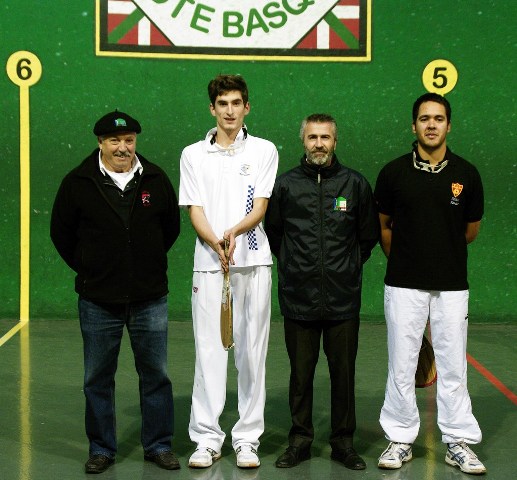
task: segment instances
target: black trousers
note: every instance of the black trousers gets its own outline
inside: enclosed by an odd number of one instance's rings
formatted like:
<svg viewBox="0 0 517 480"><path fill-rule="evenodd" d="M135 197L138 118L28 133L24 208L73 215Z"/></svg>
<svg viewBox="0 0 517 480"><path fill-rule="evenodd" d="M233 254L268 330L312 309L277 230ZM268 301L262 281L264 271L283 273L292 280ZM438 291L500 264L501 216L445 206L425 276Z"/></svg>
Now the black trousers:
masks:
<svg viewBox="0 0 517 480"><path fill-rule="evenodd" d="M358 343L359 318L340 322L322 321L300 321L284 318L284 326L285 340L291 368L289 391L289 402L292 420L292 426L289 433L289 445L309 449L314 437L314 430L312 418L313 402L313 383L315 371L319 356L321 338L323 335L323 348L327 358L331 387L331 432L329 441L333 449L342 449L353 446L353 435L356 427L355 404L355 365Z"/></svg>

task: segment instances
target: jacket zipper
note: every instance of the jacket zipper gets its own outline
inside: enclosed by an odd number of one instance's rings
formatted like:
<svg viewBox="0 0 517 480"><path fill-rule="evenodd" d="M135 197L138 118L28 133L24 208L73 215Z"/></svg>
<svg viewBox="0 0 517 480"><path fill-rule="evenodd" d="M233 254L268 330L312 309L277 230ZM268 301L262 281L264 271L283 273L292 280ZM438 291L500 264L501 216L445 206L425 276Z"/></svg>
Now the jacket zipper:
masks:
<svg viewBox="0 0 517 480"><path fill-rule="evenodd" d="M320 309L323 310L324 304L324 274L323 249L324 229L323 223L324 225L323 217L324 219L323 202L323 188L321 180L321 169L319 169L317 178L319 189L319 196L320 218L320 253L319 257L321 274L320 277Z"/></svg>

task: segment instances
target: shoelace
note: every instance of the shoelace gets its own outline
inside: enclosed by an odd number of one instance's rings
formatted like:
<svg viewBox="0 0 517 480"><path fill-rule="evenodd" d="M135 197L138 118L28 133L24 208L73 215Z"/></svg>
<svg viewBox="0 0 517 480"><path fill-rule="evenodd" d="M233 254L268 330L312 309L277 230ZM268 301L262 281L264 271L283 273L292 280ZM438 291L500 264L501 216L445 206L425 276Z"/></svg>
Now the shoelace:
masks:
<svg viewBox="0 0 517 480"><path fill-rule="evenodd" d="M403 444L392 442L389 446L386 452L393 456L396 454L403 458L404 458L409 455L408 454L408 449L405 449L400 446Z"/></svg>
<svg viewBox="0 0 517 480"><path fill-rule="evenodd" d="M477 456L464 442L460 442L462 443L449 444L449 448L452 458L456 460L463 462L467 459L467 461L474 460L478 460ZM456 447L463 449L458 452L451 451Z"/></svg>
<svg viewBox="0 0 517 480"><path fill-rule="evenodd" d="M212 449L207 447L206 450L212 457L216 456L217 452L216 451Z"/></svg>
<svg viewBox="0 0 517 480"><path fill-rule="evenodd" d="M242 453L240 452L246 453L250 453L257 454L257 453L256 449L250 446L240 446L236 449L236 453Z"/></svg>

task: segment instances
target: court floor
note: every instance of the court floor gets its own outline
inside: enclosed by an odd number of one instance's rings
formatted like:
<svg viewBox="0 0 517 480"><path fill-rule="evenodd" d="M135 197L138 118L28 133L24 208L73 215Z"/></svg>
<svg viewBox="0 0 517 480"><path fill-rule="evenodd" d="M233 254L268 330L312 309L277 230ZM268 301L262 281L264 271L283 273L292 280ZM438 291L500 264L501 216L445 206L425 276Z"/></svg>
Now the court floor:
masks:
<svg viewBox="0 0 517 480"><path fill-rule="evenodd" d="M378 456L387 444L378 423L379 411L383 400L387 358L385 325L365 322L361 325L356 385L358 427L355 438L355 447L368 464L365 471L350 471L330 459L330 448L327 442L329 431L329 382L323 351L315 380L314 422L316 434L311 460L291 469L276 469L273 462L283 452L290 423L287 402L289 368L283 340L282 323L274 322L271 330L267 377L266 429L259 450L262 466L255 470L243 470L235 467L235 456L227 437L222 459L209 469L195 470L187 468L188 457L193 450L187 431L194 364L194 350L190 322L171 322L169 334L169 362L175 397L175 428L174 449L182 465L181 470L169 472L143 461L143 453L139 441L140 418L137 381L127 335L124 339L116 381L117 417L119 449L115 466L95 478L110 479L242 480L263 479L312 480L322 479L427 480L445 480L473 478L444 463L445 449L436 426L435 386L417 391L421 418L421 430L413 449L413 460L396 471L379 470L376 465ZM0 347L0 480L92 479L82 471L88 452L83 422L84 399L82 391L82 351L79 327L76 321L31 320L30 325L23 328ZM483 442L473 448L488 469L487 478L506 480L516 478L517 400L517 324L471 324L469 328L469 387L474 411L483 431ZM230 359L227 404L220 424L228 434L236 418L236 374ZM0 320L0 337L15 325L16 321Z"/></svg>

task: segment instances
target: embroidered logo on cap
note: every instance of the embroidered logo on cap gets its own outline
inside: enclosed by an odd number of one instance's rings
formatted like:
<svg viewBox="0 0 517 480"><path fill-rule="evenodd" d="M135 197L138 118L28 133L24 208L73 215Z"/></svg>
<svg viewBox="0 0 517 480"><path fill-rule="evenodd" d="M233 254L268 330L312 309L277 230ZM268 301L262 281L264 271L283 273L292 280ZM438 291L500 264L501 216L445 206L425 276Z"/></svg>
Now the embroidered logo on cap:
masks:
<svg viewBox="0 0 517 480"><path fill-rule="evenodd" d="M347 202L346 198L342 197L338 197L334 199L334 203L333 210L336 211L347 211Z"/></svg>
<svg viewBox="0 0 517 480"><path fill-rule="evenodd" d="M121 118L117 118L116 120L115 118L115 126L118 127L127 127L127 123L126 123L125 119Z"/></svg>

